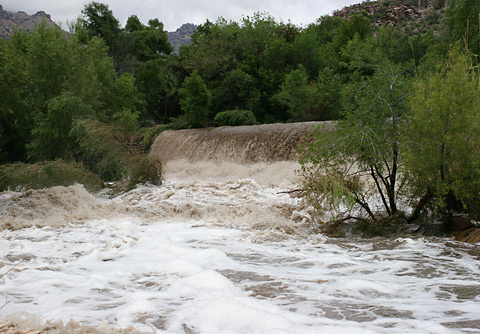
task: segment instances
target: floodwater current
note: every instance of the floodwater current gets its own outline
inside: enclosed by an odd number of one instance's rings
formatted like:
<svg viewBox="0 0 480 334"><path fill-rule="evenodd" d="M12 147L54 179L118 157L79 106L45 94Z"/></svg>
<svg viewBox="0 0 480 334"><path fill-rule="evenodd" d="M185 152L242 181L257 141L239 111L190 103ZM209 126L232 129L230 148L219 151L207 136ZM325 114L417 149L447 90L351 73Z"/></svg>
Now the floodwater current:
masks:
<svg viewBox="0 0 480 334"><path fill-rule="evenodd" d="M0 193L0 266L0 318L18 321L49 333L92 333L92 327L103 333L223 333L228 334L263 333L480 333L480 249L478 244L464 244L448 239L421 238L375 239L370 240L336 239L313 233L309 210L296 195L300 180L294 171L299 167L292 161L242 164L231 162L190 162L183 160L171 160L165 164L165 180L162 186L142 186L113 199L90 194L80 185L33 191Z"/></svg>

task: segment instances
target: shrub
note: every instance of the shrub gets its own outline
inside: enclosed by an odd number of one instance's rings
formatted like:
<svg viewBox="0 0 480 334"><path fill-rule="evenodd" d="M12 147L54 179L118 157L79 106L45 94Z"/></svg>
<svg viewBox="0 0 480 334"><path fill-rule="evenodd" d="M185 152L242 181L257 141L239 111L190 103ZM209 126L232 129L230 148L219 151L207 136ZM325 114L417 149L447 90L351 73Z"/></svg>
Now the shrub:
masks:
<svg viewBox="0 0 480 334"><path fill-rule="evenodd" d="M214 121L218 123L219 126L224 126L226 125L231 126L248 125L252 125L256 122L253 112L246 110L229 110L217 113L214 119Z"/></svg>
<svg viewBox="0 0 480 334"><path fill-rule="evenodd" d="M95 174L85 169L80 163L68 163L61 160L50 161L31 164L19 163L0 165L0 191L11 190L16 191L30 189L40 189L55 186L69 186L78 183L83 184L89 191L98 191L103 187L103 183Z"/></svg>
<svg viewBox="0 0 480 334"><path fill-rule="evenodd" d="M85 119L74 122L73 133L76 137L81 151L83 160L89 167L93 171L106 181L111 181L128 180L129 184L128 188L132 188L138 183L149 182L153 184L161 184L161 166L159 162L150 157L144 155L136 154L130 150L126 144L128 137L124 131L116 126L111 124L104 123L94 119Z"/></svg>

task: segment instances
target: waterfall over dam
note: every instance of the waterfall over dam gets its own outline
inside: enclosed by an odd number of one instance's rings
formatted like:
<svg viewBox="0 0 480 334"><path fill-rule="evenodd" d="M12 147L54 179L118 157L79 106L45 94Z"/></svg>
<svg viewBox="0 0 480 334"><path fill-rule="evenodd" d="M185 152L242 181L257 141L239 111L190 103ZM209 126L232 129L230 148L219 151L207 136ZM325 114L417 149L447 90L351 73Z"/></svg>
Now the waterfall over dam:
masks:
<svg viewBox="0 0 480 334"><path fill-rule="evenodd" d="M0 332L55 334L71 333L82 334L245 334L287 333L292 334L337 333L341 334L480 333L480 248L478 244L464 244L453 240L426 237L387 239L331 238L318 233L311 214L312 209L298 193L302 180L295 150L318 123L296 123L189 130L167 131L156 137L151 154L163 160L163 184L159 185L145 184L110 199L102 193L91 194L81 185L34 190L0 192Z"/></svg>
<svg viewBox="0 0 480 334"><path fill-rule="evenodd" d="M205 129L194 129L170 131L166 131L159 135L152 146L151 154L166 162L179 159L184 159L191 162L204 161L218 161L242 163L267 163L281 161L292 161L297 160L297 148L299 144L303 143L308 133L322 122L302 122L304 123L272 124L245 126L209 128ZM332 122L324 122L328 126L332 126Z"/></svg>

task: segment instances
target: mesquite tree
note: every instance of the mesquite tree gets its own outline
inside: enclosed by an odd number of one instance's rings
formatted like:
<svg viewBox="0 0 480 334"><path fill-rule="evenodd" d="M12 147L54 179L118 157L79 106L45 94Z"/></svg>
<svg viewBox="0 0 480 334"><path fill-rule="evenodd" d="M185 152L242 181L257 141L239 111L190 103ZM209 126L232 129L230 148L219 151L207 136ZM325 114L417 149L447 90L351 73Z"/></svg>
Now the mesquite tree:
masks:
<svg viewBox="0 0 480 334"><path fill-rule="evenodd" d="M394 216L398 211L398 194L403 184L399 170L401 126L405 120L407 113L407 95L409 66L394 64L378 52L369 52L367 48L358 48L358 54L353 57L350 66L356 68L357 81L345 89L345 115L333 127L327 124L319 127L313 134L312 140L307 143L301 160L303 173L306 177L305 190L308 198L321 213L327 209L339 209L341 204L345 205L349 208L358 208L362 214L356 216L376 221L379 216ZM378 198L381 206L376 209L372 204L372 197L375 193Z"/></svg>

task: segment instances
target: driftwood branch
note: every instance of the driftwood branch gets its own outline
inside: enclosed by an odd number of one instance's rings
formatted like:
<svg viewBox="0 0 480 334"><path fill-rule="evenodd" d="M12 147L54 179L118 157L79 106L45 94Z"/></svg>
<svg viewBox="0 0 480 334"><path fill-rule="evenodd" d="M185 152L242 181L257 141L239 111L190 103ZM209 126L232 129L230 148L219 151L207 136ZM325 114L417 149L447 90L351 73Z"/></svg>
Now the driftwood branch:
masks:
<svg viewBox="0 0 480 334"><path fill-rule="evenodd" d="M299 193L303 193L304 190L302 189L293 189L295 190L285 191L277 192L277 194L286 194Z"/></svg>

